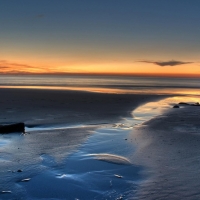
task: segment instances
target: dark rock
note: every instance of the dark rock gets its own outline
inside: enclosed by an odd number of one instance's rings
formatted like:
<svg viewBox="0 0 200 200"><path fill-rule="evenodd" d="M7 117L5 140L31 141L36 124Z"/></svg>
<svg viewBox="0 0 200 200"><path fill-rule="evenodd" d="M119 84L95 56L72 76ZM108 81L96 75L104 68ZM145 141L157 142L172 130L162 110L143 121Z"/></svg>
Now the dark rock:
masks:
<svg viewBox="0 0 200 200"><path fill-rule="evenodd" d="M18 172L22 172L22 170L20 169L18 170L16 171Z"/></svg>
<svg viewBox="0 0 200 200"><path fill-rule="evenodd" d="M191 105L189 104L184 102L180 102L179 105Z"/></svg>
<svg viewBox="0 0 200 200"><path fill-rule="evenodd" d="M194 106L200 106L199 102L196 103L190 105Z"/></svg>
<svg viewBox="0 0 200 200"><path fill-rule="evenodd" d="M180 106L177 105L173 106L173 108L180 108L178 107Z"/></svg>
<svg viewBox="0 0 200 200"><path fill-rule="evenodd" d="M0 133L3 134L11 133L16 132L20 132L24 133L25 131L25 124L23 123L17 123L15 124L5 125L1 125L0 128Z"/></svg>

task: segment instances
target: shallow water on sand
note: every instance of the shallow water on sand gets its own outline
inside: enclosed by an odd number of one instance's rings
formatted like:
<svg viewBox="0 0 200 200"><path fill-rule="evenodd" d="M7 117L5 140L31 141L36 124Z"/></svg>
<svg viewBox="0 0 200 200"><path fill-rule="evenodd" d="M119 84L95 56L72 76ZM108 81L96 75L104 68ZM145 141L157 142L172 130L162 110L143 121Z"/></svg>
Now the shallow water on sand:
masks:
<svg viewBox="0 0 200 200"><path fill-rule="evenodd" d="M81 140L82 145L75 145L75 148L71 150L67 149L67 137L63 137L62 133L54 135L54 132L67 129L69 131L77 128L84 132L86 127L90 127L92 125L78 125L74 127L60 126L62 127L43 126L26 129L30 134L23 136L13 134L6 136L0 135L0 158L1 166L0 171L1 175L0 186L2 193L0 196L1 199L123 199L133 199L140 184L148 178L142 173L145 166L137 166L131 158L137 148L133 144L133 140L129 138L129 134L134 131L134 126L139 126L144 122L155 116L162 114L164 110L171 108L177 103L184 100L182 96L163 100L156 102L151 102L139 107L132 112L132 118L125 118L115 124L101 124L97 127L92 126L88 131L94 133L86 140ZM191 97L187 97L184 101L194 103L198 99ZM47 131L54 129L52 135ZM55 137L53 140L49 140L49 137ZM22 169L21 173L16 171ZM49 143L44 145L44 141ZM38 135L38 139L34 138ZM36 133L41 130L41 133Z"/></svg>
<svg viewBox="0 0 200 200"><path fill-rule="evenodd" d="M46 172L35 177L26 185L26 189L31 197L37 198L41 197L50 198L57 198L80 199L116 199L123 195L125 191L132 191L136 190L137 183L141 180L141 176L139 175L140 167L134 165L126 158L124 156L126 152L131 150L131 146L125 148L127 141L123 139L128 135L128 131L109 129L104 129L96 130L94 135L90 137L88 141L83 144L75 153L73 153L65 160L63 165L59 168L48 169ZM43 164L48 163L54 158L45 155L43 158ZM33 187L36 185L40 185L41 180L44 185L37 187ZM102 154L102 152L106 152L106 154Z"/></svg>

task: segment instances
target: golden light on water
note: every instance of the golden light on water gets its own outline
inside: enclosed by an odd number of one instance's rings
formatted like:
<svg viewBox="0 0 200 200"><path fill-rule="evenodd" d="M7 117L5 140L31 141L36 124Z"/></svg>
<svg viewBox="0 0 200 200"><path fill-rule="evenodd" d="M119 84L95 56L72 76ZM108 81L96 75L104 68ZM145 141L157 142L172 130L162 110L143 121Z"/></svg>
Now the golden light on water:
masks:
<svg viewBox="0 0 200 200"><path fill-rule="evenodd" d="M4 88L27 89L34 89L57 90L66 90L83 91L100 93L121 94L156 94L175 95L179 95L184 96L182 95L196 96L197 100L200 96L199 90L195 89L188 90L182 89L141 89L143 90L137 89L115 89L111 88L95 87L75 87L57 86L15 86L17 85L13 86L12 85L10 86L0 86L0 88ZM178 97L176 97L178 102ZM194 99L195 101L195 97L193 97ZM180 98L184 98L182 97L180 97Z"/></svg>

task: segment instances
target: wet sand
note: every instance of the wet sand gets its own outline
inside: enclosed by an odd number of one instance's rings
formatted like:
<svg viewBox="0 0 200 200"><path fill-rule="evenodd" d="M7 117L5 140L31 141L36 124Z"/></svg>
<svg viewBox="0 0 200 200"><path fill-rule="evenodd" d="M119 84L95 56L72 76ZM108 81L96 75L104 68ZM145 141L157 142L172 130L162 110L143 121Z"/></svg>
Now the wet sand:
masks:
<svg viewBox="0 0 200 200"><path fill-rule="evenodd" d="M102 166L103 172L106 167L110 170L115 169L122 172L126 172L126 168L121 168L114 164L108 164L102 165L100 160L96 163L94 156L90 155L88 161L79 163L80 156L75 155L75 160L70 161L66 161L66 158L78 149L91 135L96 134L96 130L107 126L111 126L126 117L132 117L131 113L133 109L140 105L150 101L154 101L166 97L161 95L105 94L73 91L12 89L0 89L1 96L0 103L0 111L1 109L0 119L1 123L5 123L24 122L29 128L30 132L25 135L16 134L0 135L0 171L1 177L0 186L0 190L4 191L1 195L2 199L16 198L27 199L33 198L38 199L42 197L47 198L53 197L57 199L63 199L68 193L62 191L56 195L56 191L64 188L67 180L62 184L56 189L54 193L48 194L48 190L54 188L54 184L49 184L59 180L56 177L60 171L71 171L66 166L72 166L72 169L77 168L77 176L80 171L84 171L85 177L90 171L90 166L96 166L99 171ZM96 153L94 149L100 146L104 156L111 151L122 152L122 148L118 149L116 147L117 143L109 143L106 147L108 133L102 133L103 136L94 142L90 142L88 150L92 153ZM133 179L137 178L137 172L138 168L134 166L128 166L129 172L133 167ZM96 182L92 177L88 179L81 179L81 183L88 184L92 181ZM43 191L39 186L40 182L45 180L47 181ZM88 191L93 192L86 187L80 195L85 194L87 198ZM119 192L123 187L120 182L117 193L114 194L119 196ZM110 156L111 160L119 158L112 154ZM108 187L110 187L110 178L107 177ZM120 136L120 142L124 135L124 130ZM124 143L120 144L126 149L125 145L126 141L123 139ZM100 186L100 190L104 191L103 186ZM109 137L113 138L115 131ZM56 126L58 129L60 125L60 129L53 130ZM105 143L100 144L104 138ZM72 189L76 188L72 183ZM41 130L45 128L50 128L46 130ZM107 147L110 146L110 151ZM29 177L31 180L29 184ZM36 188L39 190L32 190ZM75 165L69 163L75 163Z"/></svg>
<svg viewBox="0 0 200 200"><path fill-rule="evenodd" d="M38 125L53 124L65 124L96 123L105 123L118 120L125 116L130 116L131 111L138 106L146 102L165 97L164 95L145 95L139 94L135 95L129 94L109 94L85 92L76 91L52 90L20 89L0 89L1 98L0 99L0 108L1 112L0 117L0 122L2 123L23 122L28 125L32 125L34 126Z"/></svg>
<svg viewBox="0 0 200 200"><path fill-rule="evenodd" d="M0 89L2 96L0 100L0 119L2 123L23 122L29 127L29 133L24 135L16 134L0 135L0 185L0 199L61 199L65 198L72 199L121 199L199 199L200 195L198 191L200 184L199 178L200 168L200 144L199 106L187 106L182 105L177 109L172 107L181 99L168 99L166 105L158 102L154 104L144 104L150 102L165 98L167 96L157 95L104 94L85 92L69 91L12 89ZM140 106L133 114L131 111ZM159 110L161 106L166 111ZM132 127L132 123L138 125Z"/></svg>
<svg viewBox="0 0 200 200"><path fill-rule="evenodd" d="M199 190L200 186L199 176L200 172L200 117L200 106L183 106L178 109L171 108L168 112L166 112L162 115L156 117L145 123L134 130L131 135L131 139L137 147L137 152L133 155L131 160L138 165L146 166L143 172L147 177L137 192L135 199L143 199L147 200L162 199L200 199L200 194Z"/></svg>

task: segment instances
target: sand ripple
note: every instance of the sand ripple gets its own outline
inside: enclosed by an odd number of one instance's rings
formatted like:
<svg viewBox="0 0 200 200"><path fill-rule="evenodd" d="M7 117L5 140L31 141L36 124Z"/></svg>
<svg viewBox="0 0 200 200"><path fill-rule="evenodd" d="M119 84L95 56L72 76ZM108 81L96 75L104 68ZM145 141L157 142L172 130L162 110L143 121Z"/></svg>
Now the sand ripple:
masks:
<svg viewBox="0 0 200 200"><path fill-rule="evenodd" d="M90 154L90 156L93 156L97 159L103 161L117 164L126 165L130 165L132 164L129 159L126 158L122 156L111 154Z"/></svg>

